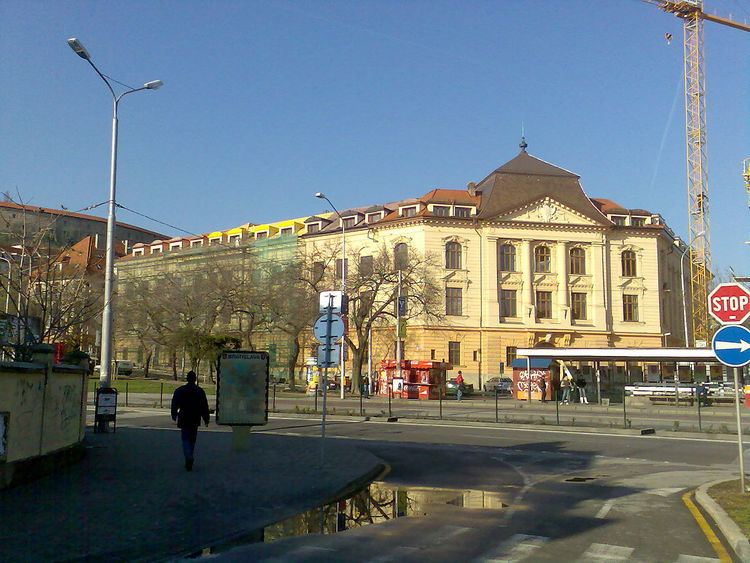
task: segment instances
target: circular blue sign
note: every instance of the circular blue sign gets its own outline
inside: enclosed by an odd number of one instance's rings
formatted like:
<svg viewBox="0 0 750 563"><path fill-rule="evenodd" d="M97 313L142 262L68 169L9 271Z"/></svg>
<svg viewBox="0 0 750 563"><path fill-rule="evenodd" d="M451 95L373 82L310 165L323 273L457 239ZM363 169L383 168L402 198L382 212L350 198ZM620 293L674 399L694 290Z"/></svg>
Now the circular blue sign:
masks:
<svg viewBox="0 0 750 563"><path fill-rule="evenodd" d="M742 367L750 362L750 330L740 325L727 325L719 329L715 334L712 341L712 348L718 360L725 365L731 367Z"/></svg>

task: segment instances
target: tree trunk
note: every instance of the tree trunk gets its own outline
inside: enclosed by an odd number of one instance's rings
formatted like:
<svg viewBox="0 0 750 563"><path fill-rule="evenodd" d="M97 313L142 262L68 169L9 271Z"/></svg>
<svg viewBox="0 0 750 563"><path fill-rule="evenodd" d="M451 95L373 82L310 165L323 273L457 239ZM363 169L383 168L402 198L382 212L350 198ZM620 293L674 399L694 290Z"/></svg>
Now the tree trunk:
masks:
<svg viewBox="0 0 750 563"><path fill-rule="evenodd" d="M296 366L300 351L299 336L295 336L292 338L288 361L288 372L289 386L293 392L295 389L295 376Z"/></svg>
<svg viewBox="0 0 750 563"><path fill-rule="evenodd" d="M173 374L173 378L176 382L178 380L177 365L177 355L176 350L172 352L171 361Z"/></svg>
<svg viewBox="0 0 750 563"><path fill-rule="evenodd" d="M362 370L362 366L364 362L366 346L366 343L365 346L360 345L358 348L350 347L350 349L352 356L352 392L356 391L361 392Z"/></svg>
<svg viewBox="0 0 750 563"><path fill-rule="evenodd" d="M146 358L146 360L144 368L144 378L148 378L149 374L153 351L149 349Z"/></svg>

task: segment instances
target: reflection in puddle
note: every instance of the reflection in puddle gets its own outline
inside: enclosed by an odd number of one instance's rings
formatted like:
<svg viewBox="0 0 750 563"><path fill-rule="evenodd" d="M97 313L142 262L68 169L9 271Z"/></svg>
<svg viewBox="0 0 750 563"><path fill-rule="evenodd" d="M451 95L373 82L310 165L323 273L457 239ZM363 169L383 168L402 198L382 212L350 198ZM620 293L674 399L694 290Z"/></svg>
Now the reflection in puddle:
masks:
<svg viewBox="0 0 750 563"><path fill-rule="evenodd" d="M321 533L330 534L368 525L381 523L400 517L423 517L441 512L459 509L473 509L500 510L508 506L506 502L507 494L469 489L446 489L442 488L397 486L382 482L373 482L366 488L346 499L299 514L251 533L228 544L205 549L193 557L198 557L225 551L230 548L257 542L269 542L284 538Z"/></svg>

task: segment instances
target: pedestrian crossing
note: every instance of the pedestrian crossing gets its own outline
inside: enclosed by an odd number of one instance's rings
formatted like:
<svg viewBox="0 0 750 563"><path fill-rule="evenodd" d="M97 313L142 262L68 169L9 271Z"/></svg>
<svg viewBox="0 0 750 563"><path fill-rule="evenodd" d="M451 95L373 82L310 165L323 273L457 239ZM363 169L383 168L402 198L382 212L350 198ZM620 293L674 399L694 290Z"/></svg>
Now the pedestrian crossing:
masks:
<svg viewBox="0 0 750 563"><path fill-rule="evenodd" d="M652 559L643 555L634 558L635 547L631 547L600 543L592 543L584 550L575 555L562 555L558 550L548 553L544 550L545 546L553 546L550 542L552 538L542 536L526 534L515 534L473 561L476 563L515 563L524 561L531 562L540 560L551 561L611 562L621 562L635 560L640 561ZM674 559L674 563L719 563L720 559L707 557L680 554ZM570 554L569 549L564 550Z"/></svg>

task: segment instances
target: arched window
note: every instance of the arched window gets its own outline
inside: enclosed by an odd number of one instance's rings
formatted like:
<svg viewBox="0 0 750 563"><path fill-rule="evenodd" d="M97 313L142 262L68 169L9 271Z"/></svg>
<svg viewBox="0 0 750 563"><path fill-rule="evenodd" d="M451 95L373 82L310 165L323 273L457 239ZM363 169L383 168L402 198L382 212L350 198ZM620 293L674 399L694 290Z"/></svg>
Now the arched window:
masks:
<svg viewBox="0 0 750 563"><path fill-rule="evenodd" d="M454 241L446 243L445 248L445 268L454 270L461 269L462 253L462 248L460 243Z"/></svg>
<svg viewBox="0 0 750 563"><path fill-rule="evenodd" d="M514 245L505 243L498 246L498 270L506 272L516 272L516 250Z"/></svg>
<svg viewBox="0 0 750 563"><path fill-rule="evenodd" d="M394 270L405 270L408 265L408 245L405 243L397 243L394 248Z"/></svg>
<svg viewBox="0 0 750 563"><path fill-rule="evenodd" d="M569 257L569 266L570 274L586 274L586 257L584 248L576 247L570 250Z"/></svg>
<svg viewBox="0 0 750 563"><path fill-rule="evenodd" d="M635 277L637 274L636 259L636 255L634 251L630 250L626 250L622 252L621 256L622 276L629 277Z"/></svg>
<svg viewBox="0 0 750 563"><path fill-rule="evenodd" d="M534 271L538 273L549 273L551 270L551 253L550 248L544 245L540 245L535 248L534 253Z"/></svg>

